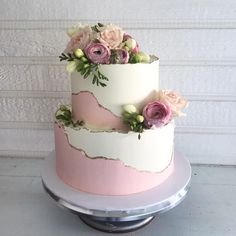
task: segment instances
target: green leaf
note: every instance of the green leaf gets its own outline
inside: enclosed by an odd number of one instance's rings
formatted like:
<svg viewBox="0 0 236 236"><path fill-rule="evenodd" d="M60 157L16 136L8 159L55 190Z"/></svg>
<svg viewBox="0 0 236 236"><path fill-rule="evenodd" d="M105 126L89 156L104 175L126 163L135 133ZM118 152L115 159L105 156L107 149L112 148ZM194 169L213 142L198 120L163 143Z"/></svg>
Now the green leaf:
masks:
<svg viewBox="0 0 236 236"><path fill-rule="evenodd" d="M86 69L84 68L83 67L80 71L81 75L84 75L86 73Z"/></svg>
<svg viewBox="0 0 236 236"><path fill-rule="evenodd" d="M91 71L89 70L88 69L84 75L84 78L86 78L90 75Z"/></svg>
<svg viewBox="0 0 236 236"><path fill-rule="evenodd" d="M91 68L95 70L96 72L98 69L98 64L91 64Z"/></svg>
<svg viewBox="0 0 236 236"><path fill-rule="evenodd" d="M99 32L98 28L97 30L97 25L95 25L91 27L92 30L96 32Z"/></svg>
<svg viewBox="0 0 236 236"><path fill-rule="evenodd" d="M61 120L65 120L65 119L64 115L56 115L56 119Z"/></svg>
<svg viewBox="0 0 236 236"><path fill-rule="evenodd" d="M97 73L98 71L98 77L101 78L102 76L102 74L98 68Z"/></svg>
<svg viewBox="0 0 236 236"><path fill-rule="evenodd" d="M92 84L96 84L95 83L97 79L96 75L94 73Z"/></svg>
<svg viewBox="0 0 236 236"><path fill-rule="evenodd" d="M66 112L65 110L63 114L66 119L71 119L71 112L68 110L66 110Z"/></svg>
<svg viewBox="0 0 236 236"><path fill-rule="evenodd" d="M98 77L103 80L107 80L108 82L108 78L105 76L98 70Z"/></svg>
<svg viewBox="0 0 236 236"><path fill-rule="evenodd" d="M100 82L100 84L102 87L106 87L107 85L104 83Z"/></svg>
<svg viewBox="0 0 236 236"><path fill-rule="evenodd" d="M69 126L71 123L71 121L65 121L64 124L65 126Z"/></svg>
<svg viewBox="0 0 236 236"><path fill-rule="evenodd" d="M61 111L67 111L68 109L65 105L61 105L60 108Z"/></svg>
<svg viewBox="0 0 236 236"><path fill-rule="evenodd" d="M78 121L74 124L81 126L84 125L84 121Z"/></svg>

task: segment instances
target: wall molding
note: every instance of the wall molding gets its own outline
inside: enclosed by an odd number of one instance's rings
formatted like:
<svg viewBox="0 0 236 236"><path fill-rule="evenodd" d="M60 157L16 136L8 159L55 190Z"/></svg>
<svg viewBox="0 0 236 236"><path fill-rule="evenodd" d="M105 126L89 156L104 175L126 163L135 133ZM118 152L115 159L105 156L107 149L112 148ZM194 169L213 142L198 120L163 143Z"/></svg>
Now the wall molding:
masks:
<svg viewBox="0 0 236 236"><path fill-rule="evenodd" d="M47 98L67 98L72 94L68 91L32 91L33 90L28 91L24 91L20 90L21 91L13 90L0 90L0 98Z"/></svg>
<svg viewBox="0 0 236 236"><path fill-rule="evenodd" d="M146 30L153 29L236 29L236 19L208 19L204 20L194 19L183 19L177 18L179 19L156 19L151 21L143 20L130 20L112 19L112 24L122 25L126 29L148 29ZM55 29L60 29L64 30L73 25L77 24L78 22L85 23L91 23L98 22L102 19L79 19L81 20L75 19L57 19L53 20L0 20L0 29L5 30L33 30L40 29L38 30ZM105 20L104 23L110 23Z"/></svg>
<svg viewBox="0 0 236 236"><path fill-rule="evenodd" d="M59 57L55 56L0 56L0 64L3 65L50 65L61 66L65 66L66 64L65 62L61 62L59 61ZM161 60L160 62L160 66L188 66L192 67L219 66L230 66L228 67L236 66L236 58L232 59L222 58L224 59L209 59L193 58L195 59L181 60Z"/></svg>
<svg viewBox="0 0 236 236"><path fill-rule="evenodd" d="M201 157L193 155L189 155L186 157L191 161L191 166L192 165L199 166L207 166L216 167L220 165L220 166L231 167L236 167L236 166L232 161L228 163L222 163L218 160L227 159L234 160L234 156L220 156L216 158L218 161L209 161L213 159L212 158L208 156L201 155ZM0 150L0 158L4 158L31 159L43 159L49 155L50 153L50 151L35 151L9 150ZM203 163L202 160L205 160ZM195 160L193 161L190 160Z"/></svg>
<svg viewBox="0 0 236 236"><path fill-rule="evenodd" d="M0 158L6 157L17 158L21 158L38 159L42 159L49 155L50 152L48 151L30 151L14 150L0 150Z"/></svg>
<svg viewBox="0 0 236 236"><path fill-rule="evenodd" d="M71 94L70 91L26 91L18 90L20 91L14 90L1 90L0 93L0 98L46 98L51 99L49 98L56 99L65 99L69 98ZM190 101L217 102L236 102L236 95L211 94L183 94L183 96L187 98Z"/></svg>
<svg viewBox="0 0 236 236"><path fill-rule="evenodd" d="M181 126L177 126L176 129L176 133L185 134L207 134L232 135L236 135L236 127L207 127ZM27 122L7 121L0 121L0 129L15 129L17 133L18 128L19 129L36 130L53 130L53 122Z"/></svg>
<svg viewBox="0 0 236 236"><path fill-rule="evenodd" d="M0 129L13 129L17 130L19 129L36 130L44 130L53 129L53 122L30 122L9 121L0 121Z"/></svg>

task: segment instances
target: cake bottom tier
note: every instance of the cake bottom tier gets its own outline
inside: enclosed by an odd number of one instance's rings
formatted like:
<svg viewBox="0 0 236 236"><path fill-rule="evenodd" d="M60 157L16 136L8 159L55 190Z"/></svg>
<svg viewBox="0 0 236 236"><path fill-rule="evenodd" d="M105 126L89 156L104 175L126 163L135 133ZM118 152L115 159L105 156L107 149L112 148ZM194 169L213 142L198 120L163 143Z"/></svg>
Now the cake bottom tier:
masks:
<svg viewBox="0 0 236 236"><path fill-rule="evenodd" d="M90 158L82 151L72 146L68 141L67 135L64 133L64 129L56 123L54 128L55 132L56 162L56 168L58 176L63 182L76 189L93 194L108 195L127 195L145 191L157 186L164 182L172 172L174 167L173 162L173 157L165 169L159 173L155 173L147 171L141 171L129 166L124 165L122 161L118 160L108 159L102 157ZM144 158L148 158L148 156Z"/></svg>

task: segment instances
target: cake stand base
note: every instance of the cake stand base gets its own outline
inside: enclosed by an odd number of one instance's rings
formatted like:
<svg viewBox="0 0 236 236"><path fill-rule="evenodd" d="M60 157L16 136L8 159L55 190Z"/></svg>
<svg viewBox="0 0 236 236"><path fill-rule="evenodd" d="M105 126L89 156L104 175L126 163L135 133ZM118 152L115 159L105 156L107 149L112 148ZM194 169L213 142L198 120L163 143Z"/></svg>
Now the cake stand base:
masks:
<svg viewBox="0 0 236 236"><path fill-rule="evenodd" d="M120 196L105 196L86 193L75 189L67 185L57 176L55 162L55 154L53 151L45 160L42 175L42 181L44 189L49 195L58 205L67 209L79 216L82 221L93 228L104 232L115 233L124 233L136 230L146 225L152 221L154 217L175 207L185 198L190 188L191 168L189 161L182 155L178 153L174 153L174 170L172 173L162 184L147 191L135 194Z"/></svg>
<svg viewBox="0 0 236 236"><path fill-rule="evenodd" d="M156 216L151 216L144 219L129 221L114 221L110 220L102 221L95 219L93 219L93 217L86 215L78 214L80 215L78 215L83 222L89 226L97 230L110 233L126 233L134 231L139 229L145 226L151 222L155 217Z"/></svg>

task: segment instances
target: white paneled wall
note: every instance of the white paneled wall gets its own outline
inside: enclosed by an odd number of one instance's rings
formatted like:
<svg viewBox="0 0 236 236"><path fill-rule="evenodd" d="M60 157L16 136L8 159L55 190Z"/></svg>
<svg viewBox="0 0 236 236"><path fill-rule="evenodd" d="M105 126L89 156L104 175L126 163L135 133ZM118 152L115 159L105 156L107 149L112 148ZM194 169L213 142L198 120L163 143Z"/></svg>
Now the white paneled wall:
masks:
<svg viewBox="0 0 236 236"><path fill-rule="evenodd" d="M52 124L54 110L62 103L70 103L70 97L68 76L65 71L65 65L59 62L58 56L65 46L68 39L65 33L66 28L79 21L88 23L109 22L122 26L135 37L140 44L143 51L158 55L161 63L160 70L161 87L178 90L190 100L186 118L182 118L177 121L176 138L176 147L184 152L193 163L236 164L236 2L232 0L171 0L167 1L107 0L69 0L40 0L36 1L28 0L1 0L0 17L0 155L9 156L42 157L53 149L54 143Z"/></svg>

